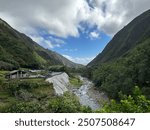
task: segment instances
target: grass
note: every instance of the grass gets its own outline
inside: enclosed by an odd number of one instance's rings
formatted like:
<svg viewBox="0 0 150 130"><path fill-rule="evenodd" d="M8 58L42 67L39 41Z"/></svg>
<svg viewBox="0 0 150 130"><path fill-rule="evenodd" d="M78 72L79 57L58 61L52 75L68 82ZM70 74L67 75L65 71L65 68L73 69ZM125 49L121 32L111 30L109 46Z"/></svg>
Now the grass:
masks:
<svg viewBox="0 0 150 130"><path fill-rule="evenodd" d="M73 87L80 88L83 83L78 77L70 77L69 79L70 83Z"/></svg>
<svg viewBox="0 0 150 130"><path fill-rule="evenodd" d="M5 78L5 75L10 71L0 71L0 78Z"/></svg>
<svg viewBox="0 0 150 130"><path fill-rule="evenodd" d="M18 100L17 99L9 94L8 92L2 91L0 93L0 113L4 108L5 110L5 107L9 105L9 104L14 102Z"/></svg>
<svg viewBox="0 0 150 130"><path fill-rule="evenodd" d="M7 80L6 82L10 84L10 86L14 88L14 89L11 90L9 87L9 89L5 89L6 86L4 85L7 85L0 82L0 112L3 112L6 107L14 103L15 102L25 102L30 101L28 102L40 101L44 103L45 101L49 101L47 100L55 95L55 93L53 87L53 85L47 82L44 79L38 78L34 79L25 79L13 80L13 82L14 82L22 85L19 87L14 87L14 83L13 85L12 80ZM12 92L17 94L11 94L10 91L14 91ZM24 93L23 94L24 96L21 94L20 96L20 92ZM26 97L24 100L24 97L25 96ZM27 96L30 95L29 97Z"/></svg>
<svg viewBox="0 0 150 130"><path fill-rule="evenodd" d="M54 96L54 91L52 86L50 84L49 86L45 86L36 88L32 90L32 94L39 98L45 97L49 97Z"/></svg>
<svg viewBox="0 0 150 130"><path fill-rule="evenodd" d="M0 71L0 74L4 74L3 75L9 72L10 71Z"/></svg>
<svg viewBox="0 0 150 130"><path fill-rule="evenodd" d="M40 87L35 88L34 87L31 91L32 94L38 97L46 97L53 96L55 92L54 93L53 85L47 82L43 79L31 79L31 81L36 82L38 82L39 86Z"/></svg>
<svg viewBox="0 0 150 130"><path fill-rule="evenodd" d="M38 83L44 82L44 79L42 78L33 78L29 79L31 78L27 78L25 79L20 79L21 81L25 81L36 82L40 82Z"/></svg>

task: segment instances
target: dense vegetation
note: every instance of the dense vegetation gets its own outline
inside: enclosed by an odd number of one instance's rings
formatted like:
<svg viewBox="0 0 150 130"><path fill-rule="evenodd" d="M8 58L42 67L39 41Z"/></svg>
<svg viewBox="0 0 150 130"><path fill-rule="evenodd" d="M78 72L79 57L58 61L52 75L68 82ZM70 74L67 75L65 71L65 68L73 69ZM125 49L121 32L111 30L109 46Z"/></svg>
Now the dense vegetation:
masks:
<svg viewBox="0 0 150 130"><path fill-rule="evenodd" d="M83 67L70 61L64 57L60 55L55 52L51 51L40 46L31 39L25 35L17 31L12 28L4 21L0 19L0 70L11 70L19 68L19 67L35 69L44 68L50 67L48 66L53 65L64 65L68 67L74 68Z"/></svg>
<svg viewBox="0 0 150 130"><path fill-rule="evenodd" d="M139 86L147 97L150 98L150 66L149 68L150 62L150 39L148 39L143 42L144 43L139 44L139 45L127 54L115 61L102 64L96 68L93 69L93 71L89 71L88 75L94 82L97 87L99 87L99 89L104 91L108 94L110 98L118 99L118 92L122 91L123 93L128 95L131 94L134 86ZM86 76L87 74L88 70L87 72L86 70Z"/></svg>
<svg viewBox="0 0 150 130"><path fill-rule="evenodd" d="M83 83L78 76L72 76L69 78L70 84L71 87L80 88Z"/></svg>
<svg viewBox="0 0 150 130"><path fill-rule="evenodd" d="M150 100L149 100L143 95L142 94L141 90L137 86L133 88L132 93L132 95L128 95L122 93L124 92L118 92L120 100L110 100L110 102L105 103L102 109L96 111L92 111L89 107L81 106L77 97L74 95L68 92L61 96L56 96L53 89L52 84L50 84L46 82L42 79L32 79L10 80L6 80L2 75L7 72L1 72L0 81L0 112L8 112L27 113L25 112L34 113L42 112L59 113L64 113L69 112L67 113L78 112L130 112L150 112Z"/></svg>
<svg viewBox="0 0 150 130"><path fill-rule="evenodd" d="M87 69L85 70L84 75L93 80L93 81L100 91L105 91L111 100L110 103L106 104L100 112L150 112L150 65L150 10L149 10L144 13L136 18L115 35L105 48L92 62L87 65ZM135 97L135 92L138 88L144 94L138 94L137 93ZM139 86L139 87L134 90L134 86ZM120 93L122 93L124 96L120 96Z"/></svg>
<svg viewBox="0 0 150 130"><path fill-rule="evenodd" d="M46 103L47 104L42 103L41 101L37 102L16 102L12 103L6 107L2 109L2 112L20 113L40 113L38 112L46 113L44 112L53 113L69 113L86 112L92 112L90 108L83 106L81 106L77 98L73 95L69 93L65 93L63 96L59 96L59 97L56 96L48 99Z"/></svg>
<svg viewBox="0 0 150 130"><path fill-rule="evenodd" d="M128 113L139 113L150 112L150 100L149 100L143 95L142 94L139 88L139 87L136 86L133 90L133 94L131 95L124 95L121 93L119 93L120 99L118 103L117 101L113 99L109 102L111 103L106 103L101 110L97 111L98 112L111 113L109 112L113 113L112 112L116 113L117 111L117 113L121 112Z"/></svg>
<svg viewBox="0 0 150 130"><path fill-rule="evenodd" d="M53 89L52 84L50 84L46 82L42 79L29 79L15 80L11 80L9 81L1 77L0 84L0 112L15 112L19 113L28 112L35 112L33 113L42 112L52 112L50 113L57 112L91 112L91 109L87 107L81 106L78 99L75 95L68 93L68 92L61 96L56 96Z"/></svg>
<svg viewBox="0 0 150 130"><path fill-rule="evenodd" d="M133 90L134 86L139 86L144 95L149 99L150 99L150 66L149 68L150 62L150 10L148 10L136 18L132 21L115 35L113 38L104 49L92 62L87 65L87 69L85 71L84 75L91 79L92 79L95 84L95 86L99 88L99 90L105 91L108 95L109 97L119 101L121 100L118 94L118 93L122 92L124 94L128 96L133 94Z"/></svg>

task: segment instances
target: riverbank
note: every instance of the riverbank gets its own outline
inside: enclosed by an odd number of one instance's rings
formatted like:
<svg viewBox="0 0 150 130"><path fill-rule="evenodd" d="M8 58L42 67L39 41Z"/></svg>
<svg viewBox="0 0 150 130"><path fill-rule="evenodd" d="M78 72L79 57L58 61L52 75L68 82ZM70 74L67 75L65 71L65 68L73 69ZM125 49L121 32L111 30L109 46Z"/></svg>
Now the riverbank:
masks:
<svg viewBox="0 0 150 130"><path fill-rule="evenodd" d="M108 99L106 95L102 92L99 92L99 91L95 89L94 84L86 78L80 76L80 80L82 80L83 84L79 89L74 90L74 95L75 93L77 97L78 97L81 104L82 105L90 107L92 110L96 110L101 108L102 107L102 103L104 103L101 101L108 101Z"/></svg>
<svg viewBox="0 0 150 130"><path fill-rule="evenodd" d="M56 75L45 80L49 82L49 83L53 83L53 86L56 94L59 95L63 95L64 93L64 92L68 91L76 95L78 98L81 105L89 107L93 110L96 110L101 108L104 101L108 101L108 99L106 95L102 92L100 92L95 88L93 83L86 78L79 76L78 77L80 81L81 79L82 85L79 87L73 86L73 85L69 83L69 77L66 73L62 73L58 75Z"/></svg>

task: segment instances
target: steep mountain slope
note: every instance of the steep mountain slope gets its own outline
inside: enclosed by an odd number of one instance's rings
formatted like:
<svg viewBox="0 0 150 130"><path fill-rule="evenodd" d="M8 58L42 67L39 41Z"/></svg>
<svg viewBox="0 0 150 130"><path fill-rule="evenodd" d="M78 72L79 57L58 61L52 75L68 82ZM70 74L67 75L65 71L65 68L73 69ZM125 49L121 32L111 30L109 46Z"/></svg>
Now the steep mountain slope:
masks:
<svg viewBox="0 0 150 130"><path fill-rule="evenodd" d="M150 10L149 10L147 11L136 18L131 22L115 35L111 41L108 44L102 52L92 61L87 65L88 67L97 65L103 63L111 61L120 57L127 53L127 52L136 46L138 44L143 42L140 42L149 37L150 37Z"/></svg>
<svg viewBox="0 0 150 130"><path fill-rule="evenodd" d="M24 34L21 33L15 30L4 21L1 18L0 20L0 69L10 69L8 70L15 69L21 67L33 68L35 69L39 68L43 68L47 66L54 65L64 65L68 67L75 68L81 67L81 65L73 63L64 57L57 53L44 48L40 46L31 39Z"/></svg>
<svg viewBox="0 0 150 130"><path fill-rule="evenodd" d="M139 86L139 87L146 96L150 99L150 53L150 38L147 38L147 39L143 41L138 45L126 54L126 55L111 62L103 63L95 68L92 72L92 79L96 86L100 88L99 89L104 91L112 98L118 99L118 93L121 92L128 95L131 95L134 88L134 86Z"/></svg>
<svg viewBox="0 0 150 130"><path fill-rule="evenodd" d="M89 63L87 68L85 72L85 75L92 79L95 84L95 86L99 88L99 90L105 91L108 95L111 98L119 100L118 99L123 95L121 94L130 95L134 95L135 97L135 93L133 93L133 89L138 86L142 91L142 95L143 94L150 99L150 10L149 10L144 13L138 17L136 18L119 32L114 36L114 37L108 44L101 54L100 54L90 63Z"/></svg>

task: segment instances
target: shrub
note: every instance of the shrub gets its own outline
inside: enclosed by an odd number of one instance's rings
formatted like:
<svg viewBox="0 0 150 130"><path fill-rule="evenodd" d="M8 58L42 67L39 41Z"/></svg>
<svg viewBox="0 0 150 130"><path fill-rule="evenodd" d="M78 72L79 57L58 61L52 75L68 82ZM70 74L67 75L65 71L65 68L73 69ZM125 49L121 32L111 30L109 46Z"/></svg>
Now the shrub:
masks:
<svg viewBox="0 0 150 130"><path fill-rule="evenodd" d="M140 90L139 87L136 86L133 91L133 95L131 96L132 95L126 96L128 95L122 95L120 101L118 102L114 100L111 100L110 103L106 103L103 108L99 111L97 112L117 112L132 113L137 113L150 112L150 100L146 99L147 98L143 95L142 95Z"/></svg>

